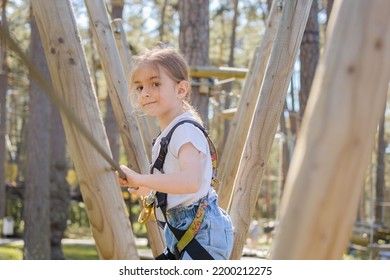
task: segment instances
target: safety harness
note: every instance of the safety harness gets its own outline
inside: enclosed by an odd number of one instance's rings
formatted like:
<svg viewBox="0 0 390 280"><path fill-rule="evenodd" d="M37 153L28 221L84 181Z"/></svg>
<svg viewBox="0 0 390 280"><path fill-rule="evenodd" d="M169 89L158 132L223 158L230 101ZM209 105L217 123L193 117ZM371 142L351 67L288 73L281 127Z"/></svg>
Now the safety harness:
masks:
<svg viewBox="0 0 390 280"><path fill-rule="evenodd" d="M163 253L155 258L159 260L168 259L180 259L185 251L190 255L192 259L199 260L213 260L213 258L199 243L195 238L200 228L207 208L208 200L206 196L201 199L194 219L187 230L179 230L168 223L166 212L167 204L167 194L155 191L151 191L148 196L143 199L143 209L140 214L139 221L141 223L145 223L154 211L154 207L160 207L165 220L165 222L158 221L159 224L163 229L166 224L172 232L178 241L175 252L170 252L167 247ZM151 173L152 175L155 168L164 174L163 167L168 150L168 146L175 129L183 123L191 123L202 131L206 138L209 145L213 168L211 185L214 187L218 184L217 175L217 155L215 147L207 132L205 130L198 122L188 119L180 121L172 127L166 136L161 138L159 155L151 167Z"/></svg>

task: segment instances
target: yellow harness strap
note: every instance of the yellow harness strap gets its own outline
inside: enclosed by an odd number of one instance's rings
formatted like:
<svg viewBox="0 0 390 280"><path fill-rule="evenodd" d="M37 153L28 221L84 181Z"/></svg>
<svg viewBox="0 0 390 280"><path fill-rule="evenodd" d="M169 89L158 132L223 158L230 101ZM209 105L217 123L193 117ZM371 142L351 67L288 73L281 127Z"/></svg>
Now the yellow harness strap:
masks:
<svg viewBox="0 0 390 280"><path fill-rule="evenodd" d="M205 214L208 203L207 199L203 199L200 203L194 219L189 227L176 245L178 253L180 254L186 247L196 235L199 231Z"/></svg>

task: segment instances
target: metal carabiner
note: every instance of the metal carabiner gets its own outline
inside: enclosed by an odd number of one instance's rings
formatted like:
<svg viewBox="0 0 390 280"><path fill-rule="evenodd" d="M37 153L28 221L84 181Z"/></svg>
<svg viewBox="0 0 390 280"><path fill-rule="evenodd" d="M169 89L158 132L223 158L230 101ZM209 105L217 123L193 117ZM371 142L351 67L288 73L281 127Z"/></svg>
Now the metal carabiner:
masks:
<svg viewBox="0 0 390 280"><path fill-rule="evenodd" d="M143 198L143 208L138 218L138 222L141 224L145 224L149 219L152 212L154 217L154 201L156 193L156 191L151 191L148 195L147 197Z"/></svg>
<svg viewBox="0 0 390 280"><path fill-rule="evenodd" d="M153 205L151 205L147 207L143 206L143 209L142 209L140 214L138 218L138 222L141 224L145 224L149 219L151 214L152 214L153 210Z"/></svg>

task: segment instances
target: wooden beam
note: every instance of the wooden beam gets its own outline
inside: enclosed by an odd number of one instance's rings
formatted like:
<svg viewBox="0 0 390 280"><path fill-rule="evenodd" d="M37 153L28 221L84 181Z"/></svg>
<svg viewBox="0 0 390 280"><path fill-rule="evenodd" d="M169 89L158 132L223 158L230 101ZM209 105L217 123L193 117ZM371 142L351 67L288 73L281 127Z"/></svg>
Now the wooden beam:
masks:
<svg viewBox="0 0 390 280"><path fill-rule="evenodd" d="M122 23L122 19L116 19L111 22L112 28L118 50L120 57L123 69L127 82L128 87L130 88L130 78L132 65L132 60L130 51L129 46L126 40L126 35ZM148 162L151 162L151 152L152 142L153 138L157 136L159 132L159 128L155 118L142 114L142 112L137 112L141 109L135 109L135 115L137 119L145 148L148 158ZM135 97L131 95L133 93L130 93L130 101L131 105L133 105L133 100Z"/></svg>
<svg viewBox="0 0 390 280"><path fill-rule="evenodd" d="M265 74L264 82L263 82L250 129L235 181L233 194L229 209L235 228L235 241L231 259L239 259L241 256L247 233L254 211L256 203L260 190L262 179L281 114L284 106L285 98L290 81L292 71L306 24L310 9L312 0L291 0L284 2L282 14L276 36L274 45Z"/></svg>
<svg viewBox="0 0 390 280"><path fill-rule="evenodd" d="M129 82L131 70L131 57L121 19L116 19L110 23L113 28L113 32L120 57L124 73L129 86ZM142 135L146 156L147 162L151 162L151 154L152 140L158 133L159 129L156 122L152 117L139 115L135 112L136 117L138 122L140 131ZM150 218L146 224L148 240L152 250L153 255L157 256L162 253L165 247L165 241L164 243L163 233L157 223ZM143 207L141 198L140 200L140 206ZM149 173L150 171L148 170L142 172Z"/></svg>
<svg viewBox="0 0 390 280"><path fill-rule="evenodd" d="M242 154L254 112L256 104L260 94L260 90L264 77L265 70L269 60L272 48L274 44L275 36L282 12L282 9L278 7L275 0L271 8L264 37L260 46L256 48L250 65L248 74L246 77L242 91L242 95L239 102L237 110L233 117L224 150L222 153L219 168L219 179L221 183L218 189L220 207L227 209L231 196L235 178L236 178L239 162Z"/></svg>
<svg viewBox="0 0 390 280"><path fill-rule="evenodd" d="M232 119L237 112L237 108L228 108L230 109L226 109L222 110L222 118L225 119Z"/></svg>
<svg viewBox="0 0 390 280"><path fill-rule="evenodd" d="M200 78L200 77L213 78L224 79L231 78L235 78L244 79L248 71L249 70L244 68L224 67L219 67L197 66L191 66L190 69L190 76Z"/></svg>
<svg viewBox="0 0 390 280"><path fill-rule="evenodd" d="M136 114L130 102L130 95L127 81L124 73L120 56L117 47L104 1L102 0L87 0L85 1L91 23L92 33L95 39L107 84L109 94L124 146L128 161L129 167L137 172L146 173L150 173L148 158L140 131ZM163 240L162 235L159 230L157 224L151 221L147 224L149 236L155 256L163 252L165 246Z"/></svg>
<svg viewBox="0 0 390 280"><path fill-rule="evenodd" d="M112 31L104 0L86 0L85 2L90 19L92 34L95 40L97 48L101 61L110 99L112 104L115 116L128 159L128 164L130 168L139 172L146 172L149 168L146 160L146 154L135 113L129 99L129 91L121 63L120 57L115 43L115 39Z"/></svg>
<svg viewBox="0 0 390 280"><path fill-rule="evenodd" d="M70 1L53 1L37 0L31 2L44 48L54 88L68 108L72 108L74 116L89 128L90 132L105 152L110 153L108 142L94 90L89 73L87 63ZM72 123L62 114L62 119L69 149L78 177L83 198L99 254L102 259L138 259L137 252L132 230L126 214L125 205L118 184L118 179L111 167L98 151L80 134Z"/></svg>
<svg viewBox="0 0 390 280"><path fill-rule="evenodd" d="M280 211L280 224L278 228L271 253L271 259L341 259L347 247L357 213L359 201L363 191L365 172L368 166L378 125L385 106L390 77L390 2L379 0L368 1L362 0L335 1L327 33L328 40L317 70L301 130L288 174Z"/></svg>

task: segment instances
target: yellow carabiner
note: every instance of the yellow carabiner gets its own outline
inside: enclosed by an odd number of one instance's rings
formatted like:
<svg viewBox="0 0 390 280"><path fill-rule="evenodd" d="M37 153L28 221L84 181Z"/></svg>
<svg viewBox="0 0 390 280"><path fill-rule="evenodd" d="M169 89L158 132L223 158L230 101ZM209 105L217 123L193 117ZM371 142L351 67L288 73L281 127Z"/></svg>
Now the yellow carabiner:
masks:
<svg viewBox="0 0 390 280"><path fill-rule="evenodd" d="M144 198L143 201L143 209L142 209L140 214L138 218L138 222L141 224L145 224L149 219L152 212L154 212L153 208L153 204L149 205L146 202L146 198Z"/></svg>
<svg viewBox="0 0 390 280"><path fill-rule="evenodd" d="M152 212L154 217L154 200L156 195L156 191L154 190L153 190L149 192L148 196L144 197L143 200L142 205L143 203L143 209L142 209L138 219L138 222L141 224L145 224L148 220Z"/></svg>

